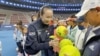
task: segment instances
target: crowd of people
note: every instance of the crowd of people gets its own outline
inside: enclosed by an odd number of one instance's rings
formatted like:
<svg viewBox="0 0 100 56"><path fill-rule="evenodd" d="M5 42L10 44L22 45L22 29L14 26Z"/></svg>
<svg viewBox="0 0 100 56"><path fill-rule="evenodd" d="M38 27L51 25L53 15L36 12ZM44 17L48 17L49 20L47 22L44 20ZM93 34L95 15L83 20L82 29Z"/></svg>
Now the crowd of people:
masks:
<svg viewBox="0 0 100 56"><path fill-rule="evenodd" d="M43 6L39 11L38 15L34 15L30 18L32 18L32 23L30 23L28 27L23 26L22 21L19 20L16 24L17 25L15 29L14 35L18 49L19 56L100 56L100 4L99 0L94 0L97 2L85 0L83 4L80 12L76 14L74 14L65 19L57 19L53 18L53 9L49 6ZM91 3L88 3L89 2ZM65 47L62 47L63 46Z"/></svg>

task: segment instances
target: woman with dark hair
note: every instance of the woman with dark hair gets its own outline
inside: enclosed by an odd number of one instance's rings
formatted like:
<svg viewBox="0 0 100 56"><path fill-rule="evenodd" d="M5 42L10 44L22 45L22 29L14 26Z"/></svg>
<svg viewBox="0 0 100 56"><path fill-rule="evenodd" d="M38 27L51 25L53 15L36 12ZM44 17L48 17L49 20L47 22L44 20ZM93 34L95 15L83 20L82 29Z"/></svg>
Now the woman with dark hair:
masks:
<svg viewBox="0 0 100 56"><path fill-rule="evenodd" d="M23 32L24 28L21 20L19 20L16 24L15 33L14 31L15 37L15 38L18 48L18 55L21 56L25 56L25 53L24 52L22 43L24 38L24 30Z"/></svg>
<svg viewBox="0 0 100 56"><path fill-rule="evenodd" d="M47 30L49 25L49 21L53 19L53 9L51 7L47 6L43 6L40 10L40 14L39 12L40 17L38 18L39 19L29 25L26 39L25 45L25 49L26 53L28 53L30 55L34 55L38 53L40 51L41 51L43 56L55 56L55 55L52 49L54 47L52 46L58 45L58 42L55 40L50 40L49 37L49 32Z"/></svg>

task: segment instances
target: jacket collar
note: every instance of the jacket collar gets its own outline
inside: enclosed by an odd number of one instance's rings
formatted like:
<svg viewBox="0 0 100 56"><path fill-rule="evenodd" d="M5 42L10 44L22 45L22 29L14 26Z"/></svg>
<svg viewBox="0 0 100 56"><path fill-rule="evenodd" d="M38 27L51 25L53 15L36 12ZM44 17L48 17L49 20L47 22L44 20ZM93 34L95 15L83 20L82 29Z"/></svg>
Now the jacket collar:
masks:
<svg viewBox="0 0 100 56"><path fill-rule="evenodd" d="M41 19L40 17L35 23L35 26L39 28L47 28L49 26L45 24L44 24Z"/></svg>
<svg viewBox="0 0 100 56"><path fill-rule="evenodd" d="M93 28L93 32L97 35L100 35L100 26Z"/></svg>
<svg viewBox="0 0 100 56"><path fill-rule="evenodd" d="M100 35L100 26L92 28L88 37L87 40L88 42L92 37L93 39L95 35L96 36ZM90 36L91 36L91 37L90 38Z"/></svg>

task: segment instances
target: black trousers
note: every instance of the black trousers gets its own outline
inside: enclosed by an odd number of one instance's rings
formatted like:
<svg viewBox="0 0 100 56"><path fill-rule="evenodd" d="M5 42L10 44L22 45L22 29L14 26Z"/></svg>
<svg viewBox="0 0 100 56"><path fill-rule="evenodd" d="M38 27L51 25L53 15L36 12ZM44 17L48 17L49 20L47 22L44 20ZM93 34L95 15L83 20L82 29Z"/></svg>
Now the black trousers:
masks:
<svg viewBox="0 0 100 56"><path fill-rule="evenodd" d="M26 56L25 55L23 47L21 43L21 41L16 43L18 44L17 45L19 50L18 51L24 55L22 56Z"/></svg>

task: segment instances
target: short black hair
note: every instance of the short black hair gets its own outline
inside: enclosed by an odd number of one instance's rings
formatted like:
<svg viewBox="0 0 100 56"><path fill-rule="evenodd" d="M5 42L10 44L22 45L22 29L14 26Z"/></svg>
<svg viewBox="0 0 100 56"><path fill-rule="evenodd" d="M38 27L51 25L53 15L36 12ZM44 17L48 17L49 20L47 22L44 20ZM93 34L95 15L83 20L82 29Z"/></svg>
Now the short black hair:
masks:
<svg viewBox="0 0 100 56"><path fill-rule="evenodd" d="M74 14L69 17L73 18L78 18L74 15L76 14Z"/></svg>
<svg viewBox="0 0 100 56"><path fill-rule="evenodd" d="M44 13L44 9L53 9L49 6L42 6L40 10L40 15L43 15Z"/></svg>

